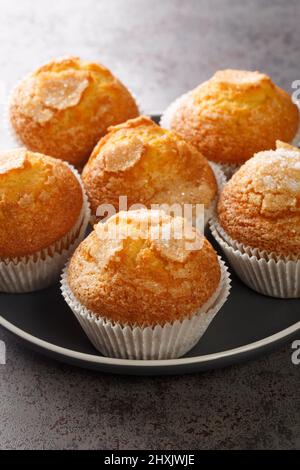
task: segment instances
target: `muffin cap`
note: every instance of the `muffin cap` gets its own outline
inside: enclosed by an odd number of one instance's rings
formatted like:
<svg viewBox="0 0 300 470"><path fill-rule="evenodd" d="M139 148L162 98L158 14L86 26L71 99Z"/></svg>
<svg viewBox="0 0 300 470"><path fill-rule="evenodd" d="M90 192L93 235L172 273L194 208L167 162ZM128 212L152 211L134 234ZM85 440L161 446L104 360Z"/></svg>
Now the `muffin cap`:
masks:
<svg viewBox="0 0 300 470"><path fill-rule="evenodd" d="M170 128L180 134L187 140L194 144L208 159L220 163L241 164L259 151L275 148L276 139L288 142L295 138L299 125L299 112L297 107L286 92L275 85L267 75L257 72L230 70L217 71L212 78L199 86L188 94L186 99L182 100L171 118Z"/></svg>
<svg viewBox="0 0 300 470"><path fill-rule="evenodd" d="M95 214L98 206L104 203L112 204L118 209L119 196L128 196L128 208L133 204L140 203L149 208L153 204L185 204L204 204L205 208L209 208L217 193L217 184L214 174L205 157L191 145L187 143L179 136L169 131L163 129L148 118L143 116L109 129L109 133L98 143L83 171L83 181L89 197L93 214Z"/></svg>
<svg viewBox="0 0 300 470"><path fill-rule="evenodd" d="M10 120L17 137L30 149L66 160L78 166L82 165L87 159L101 136L105 134L109 126L120 123L139 114L135 100L121 82L114 77L110 71L101 65L83 61L76 57L72 57L48 63L26 77L15 89L12 95L10 105Z"/></svg>
<svg viewBox="0 0 300 470"><path fill-rule="evenodd" d="M164 324L189 317L210 299L219 285L221 274L217 255L208 241L194 229L187 227L182 235L184 219L172 217L162 211L139 210L135 211L120 212L106 221L95 226L95 230L80 244L71 259L68 269L68 283L76 298L96 315L121 324L145 326Z"/></svg>
<svg viewBox="0 0 300 470"><path fill-rule="evenodd" d="M13 258L31 255L49 246L64 237L73 227L80 215L83 203L83 192L78 180L66 163L41 154L31 152L24 149L17 149L0 153L0 258Z"/></svg>
<svg viewBox="0 0 300 470"><path fill-rule="evenodd" d="M221 225L231 238L248 246L280 255L291 256L300 255L300 150L278 141L278 149L258 153L240 168L226 185L221 195L218 206L218 214Z"/></svg>

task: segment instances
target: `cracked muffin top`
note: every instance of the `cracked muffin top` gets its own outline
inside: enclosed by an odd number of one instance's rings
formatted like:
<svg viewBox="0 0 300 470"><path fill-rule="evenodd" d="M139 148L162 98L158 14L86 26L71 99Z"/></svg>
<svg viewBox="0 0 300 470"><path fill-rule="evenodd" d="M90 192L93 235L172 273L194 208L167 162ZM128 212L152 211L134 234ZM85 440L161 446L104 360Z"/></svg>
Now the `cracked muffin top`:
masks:
<svg viewBox="0 0 300 470"><path fill-rule="evenodd" d="M94 216L100 204L111 204L118 208L119 196L127 196L129 208L132 204L142 204L149 208L154 204L204 204L205 209L209 209L217 194L217 184L215 176L207 160L196 148L174 133L161 128L150 119L142 116L109 129L109 133L99 141L83 171L82 176L85 187L88 194Z"/></svg>
<svg viewBox="0 0 300 470"><path fill-rule="evenodd" d="M256 72L229 69L216 72L214 76L187 94L170 110L169 123L168 127L181 135L188 141L192 143L210 160L220 163L241 164L261 150L274 149L277 139L287 142L291 142L297 133L299 126L299 112L297 107L286 92L274 84L268 75Z"/></svg>
<svg viewBox="0 0 300 470"><path fill-rule="evenodd" d="M299 256L300 252L300 150L282 142L277 142L277 149L258 153L244 164L234 175L222 191L218 205L218 212L219 222L230 237L247 246L286 256L293 255Z"/></svg>
<svg viewBox="0 0 300 470"><path fill-rule="evenodd" d="M22 149L17 149L0 153L0 258L11 258L27 256L48 247L66 235L73 227L79 218L83 204L83 193L80 183L68 165L60 160Z"/></svg>
<svg viewBox="0 0 300 470"><path fill-rule="evenodd" d="M10 104L10 118L12 126L17 136L29 149L66 160L78 166L83 165L101 136L105 134L108 127L122 122L139 114L137 106L134 99L124 85L107 69L99 64L83 61L76 57L72 57L50 62L29 75L20 82L13 92Z"/></svg>
<svg viewBox="0 0 300 470"><path fill-rule="evenodd" d="M92 233L80 244L71 259L67 275L70 289L78 300L95 314L114 322L131 325L148 326L181 320L192 315L210 299L219 286L221 275L220 265L216 253L208 241L193 228L186 227L184 219L180 217L172 217L164 212L144 209L119 213L108 219L105 223L99 222Z"/></svg>

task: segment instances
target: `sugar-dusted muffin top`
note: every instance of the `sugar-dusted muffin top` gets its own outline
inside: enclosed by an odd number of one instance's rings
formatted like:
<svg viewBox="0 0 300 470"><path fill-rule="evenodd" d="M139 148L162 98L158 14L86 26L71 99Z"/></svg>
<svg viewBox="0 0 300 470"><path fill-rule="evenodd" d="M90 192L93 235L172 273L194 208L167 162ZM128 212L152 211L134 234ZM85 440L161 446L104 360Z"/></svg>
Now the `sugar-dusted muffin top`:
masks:
<svg viewBox="0 0 300 470"><path fill-rule="evenodd" d="M67 164L59 160L23 149L17 149L0 153L0 258L12 258L30 255L49 246L63 237L73 228L81 213L83 202L83 193L79 182L74 174Z"/></svg>
<svg viewBox="0 0 300 470"><path fill-rule="evenodd" d="M162 324L189 317L208 301L219 286L221 274L218 258L210 243L194 229L187 227L183 230L183 219L172 217L162 211L136 210L138 211L120 212L106 221L95 226L95 230L80 244L71 259L68 269L68 283L75 297L85 306L97 315L122 324L137 325L149 325Z"/></svg>
<svg viewBox="0 0 300 470"><path fill-rule="evenodd" d="M118 207L118 199L120 195L128 197L128 208L133 204L141 203L150 208L151 204L171 204L175 203L204 204L205 208L209 208L217 193L217 184L214 174L205 157L196 149L177 135L160 127L147 117L139 117L115 127L110 128L108 134L99 141L83 171L82 178L91 203L93 214L102 203L108 203Z"/></svg>
<svg viewBox="0 0 300 470"><path fill-rule="evenodd" d="M263 73L229 69L216 72L212 78L199 86L187 95L170 117L170 128L180 134L187 140L194 144L209 160L222 163L243 163L258 151L275 148L276 139L289 142L294 138L299 126L299 112L297 107L286 92L274 84L268 76Z"/></svg>
<svg viewBox="0 0 300 470"><path fill-rule="evenodd" d="M242 166L226 185L221 195L218 206L218 214L221 225L232 238L246 245L282 255L300 255L300 150L278 141L278 148L275 150L259 152Z"/></svg>
<svg viewBox="0 0 300 470"><path fill-rule="evenodd" d="M83 61L76 57L71 57L50 62L29 75L17 86L12 95L10 106L10 117L12 125L19 139L31 150L40 152L66 160L78 166L82 165L88 157L101 136L105 134L108 127L122 122L130 118L138 116L138 109L134 99L122 83L107 69L99 64Z"/></svg>

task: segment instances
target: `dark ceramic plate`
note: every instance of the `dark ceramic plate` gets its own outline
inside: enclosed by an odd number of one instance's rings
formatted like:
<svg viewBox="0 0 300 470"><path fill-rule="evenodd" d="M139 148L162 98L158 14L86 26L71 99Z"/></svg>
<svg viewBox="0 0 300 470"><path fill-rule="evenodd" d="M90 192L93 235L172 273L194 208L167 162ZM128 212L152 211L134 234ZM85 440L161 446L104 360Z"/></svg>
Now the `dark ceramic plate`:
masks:
<svg viewBox="0 0 300 470"><path fill-rule="evenodd" d="M169 360L143 361L108 358L102 356L93 347L60 294L59 284L38 292L27 294L8 294L0 293L0 325L26 342L28 346L44 354L64 362L100 371L127 374L179 374L221 367L250 359L266 352L271 351L292 340L300 331L300 304L298 299L285 300L270 298L259 294L246 287L232 272L232 289L229 299L215 318L204 335L196 346L182 358Z"/></svg>

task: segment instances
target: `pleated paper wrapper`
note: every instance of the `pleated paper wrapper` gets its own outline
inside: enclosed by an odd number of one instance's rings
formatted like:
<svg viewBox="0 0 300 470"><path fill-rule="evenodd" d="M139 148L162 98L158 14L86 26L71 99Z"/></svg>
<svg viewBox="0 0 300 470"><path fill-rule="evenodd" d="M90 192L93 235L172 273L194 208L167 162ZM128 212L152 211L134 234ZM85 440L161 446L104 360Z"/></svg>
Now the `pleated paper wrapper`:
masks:
<svg viewBox="0 0 300 470"><path fill-rule="evenodd" d="M62 295L74 314L93 345L99 352L109 357L149 360L154 359L166 359L177 358L183 355L195 345L206 331L210 323L226 301L230 292L230 278L228 270L224 262L219 258L222 276L220 283L215 293L203 307L191 317L162 326L158 325L153 327L133 327L111 322L104 318L97 316L81 304L75 297L68 284L67 277L67 265L62 275L61 284Z"/></svg>
<svg viewBox="0 0 300 470"><path fill-rule="evenodd" d="M248 286L258 292L265 295L278 298L300 298L300 259L295 256L287 257L279 256L275 253L271 253L247 246L232 239L223 229L216 218L211 220L210 225L212 234L222 249L232 267L241 280Z"/></svg>

